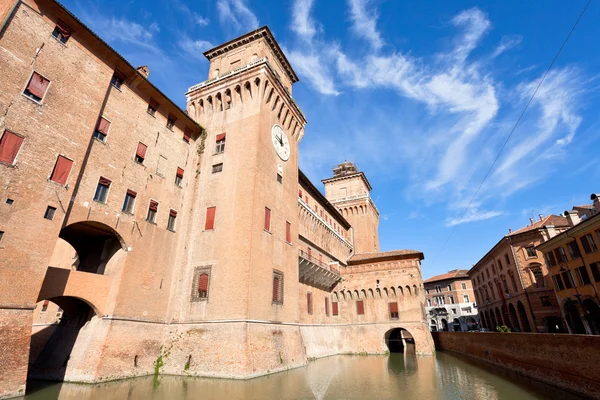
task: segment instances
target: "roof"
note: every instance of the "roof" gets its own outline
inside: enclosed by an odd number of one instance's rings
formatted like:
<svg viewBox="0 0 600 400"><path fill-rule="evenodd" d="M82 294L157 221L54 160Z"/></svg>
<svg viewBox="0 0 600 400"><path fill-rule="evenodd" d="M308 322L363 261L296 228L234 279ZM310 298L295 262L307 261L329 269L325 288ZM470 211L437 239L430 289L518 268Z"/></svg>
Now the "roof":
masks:
<svg viewBox="0 0 600 400"><path fill-rule="evenodd" d="M422 252L415 250L395 250L393 251L381 252L365 253L355 254L350 257L348 261L348 265L357 264L362 264L366 261L385 261L397 259L410 258L418 257L420 261L423 260L424 256Z"/></svg>
<svg viewBox="0 0 600 400"><path fill-rule="evenodd" d="M460 269L462 270L454 270L444 274L434 276L423 281L425 282L422 283L431 283L445 280L463 278L469 279L469 276L467 274L468 270L464 269Z"/></svg>
<svg viewBox="0 0 600 400"><path fill-rule="evenodd" d="M335 206L334 207L321 192L316 188L305 174L298 168L299 182L306 190L310 192L313 197L346 229L350 229L351 225L342 215Z"/></svg>
<svg viewBox="0 0 600 400"><path fill-rule="evenodd" d="M570 226L566 217L554 215L549 215L539 220L534 223L508 234L507 236L512 236L520 234L542 228L548 225L554 225L555 227Z"/></svg>
<svg viewBox="0 0 600 400"><path fill-rule="evenodd" d="M322 181L324 184L330 182L338 180L342 180L352 178L356 176L360 176L364 181L369 191L373 190L366 176L363 172L358 172L356 173L348 174L346 175L336 176L329 178L323 179Z"/></svg>
<svg viewBox="0 0 600 400"><path fill-rule="evenodd" d="M284 70L293 83L298 82L299 79L274 37L268 26L264 26L220 45L204 52L203 55L209 60L220 55L228 52L239 47L240 45L248 43L261 38L265 38L266 42L271 46L275 55L281 64Z"/></svg>
<svg viewBox="0 0 600 400"><path fill-rule="evenodd" d="M577 205L573 206L573 209L577 208L590 209L594 209L594 205L592 204L587 204L585 205Z"/></svg>
<svg viewBox="0 0 600 400"><path fill-rule="evenodd" d="M582 233L596 225L600 225L600 212L590 217L585 219L573 227L560 233L535 247L541 250L545 250L560 242L564 239L569 238L575 238L571 235L577 235Z"/></svg>

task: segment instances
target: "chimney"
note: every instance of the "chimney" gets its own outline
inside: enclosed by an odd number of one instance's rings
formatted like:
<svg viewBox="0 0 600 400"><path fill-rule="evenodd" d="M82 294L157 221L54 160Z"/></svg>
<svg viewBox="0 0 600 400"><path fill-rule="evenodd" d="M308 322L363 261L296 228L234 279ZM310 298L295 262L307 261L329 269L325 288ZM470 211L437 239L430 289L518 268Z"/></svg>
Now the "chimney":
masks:
<svg viewBox="0 0 600 400"><path fill-rule="evenodd" d="M512 229L510 228L508 230L510 235L512 233Z"/></svg>
<svg viewBox="0 0 600 400"><path fill-rule="evenodd" d="M565 211L565 215L568 221L570 227L572 227L576 225L581 221L577 211L575 210L571 210L569 211Z"/></svg>
<svg viewBox="0 0 600 400"><path fill-rule="evenodd" d="M600 213L600 194L592 194L590 198L593 200L593 204L595 213Z"/></svg>
<svg viewBox="0 0 600 400"><path fill-rule="evenodd" d="M534 223L534 219L533 218L529 218L531 225L535 224Z"/></svg>
<svg viewBox="0 0 600 400"><path fill-rule="evenodd" d="M540 222L543 218L543 214L539 214L539 216Z"/></svg>
<svg viewBox="0 0 600 400"><path fill-rule="evenodd" d="M148 66L139 66L136 70L147 79L149 75L150 72Z"/></svg>
<svg viewBox="0 0 600 400"><path fill-rule="evenodd" d="M557 235L554 225L550 224L551 225L545 225L543 230L541 231L543 238L544 236L544 241L546 241L550 239L555 236Z"/></svg>

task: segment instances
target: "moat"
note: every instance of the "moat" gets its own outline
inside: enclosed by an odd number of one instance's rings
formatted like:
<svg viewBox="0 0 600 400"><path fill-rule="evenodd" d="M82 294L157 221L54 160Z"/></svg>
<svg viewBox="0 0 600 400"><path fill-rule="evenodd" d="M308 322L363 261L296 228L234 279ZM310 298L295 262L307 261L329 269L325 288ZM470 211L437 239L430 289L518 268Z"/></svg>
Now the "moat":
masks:
<svg viewBox="0 0 600 400"><path fill-rule="evenodd" d="M104 399L241 399L457 399L578 399L574 395L544 384L524 378L511 372L472 362L447 353L438 352L435 357L418 357L410 354L394 353L388 356L335 356L317 360L305 367L245 381L172 376L146 377L94 385L43 382L35 381L28 383L28 392L24 400L40 400L59 399L63 400Z"/></svg>

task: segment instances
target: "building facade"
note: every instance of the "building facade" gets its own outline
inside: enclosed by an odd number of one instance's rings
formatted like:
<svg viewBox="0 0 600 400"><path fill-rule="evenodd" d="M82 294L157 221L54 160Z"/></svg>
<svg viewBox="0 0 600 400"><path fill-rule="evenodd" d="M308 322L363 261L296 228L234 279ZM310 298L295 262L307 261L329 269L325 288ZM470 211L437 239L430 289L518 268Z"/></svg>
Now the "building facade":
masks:
<svg viewBox="0 0 600 400"><path fill-rule="evenodd" d="M298 147L307 121L290 93L298 78L268 28L261 28L204 53L210 62L209 79L188 89L186 110L182 110L148 80L149 67L133 67L60 4L51 0L13 0L0 2L0 69L3 73L0 94L0 345L6 356L0 367L0 398L23 394L27 377L89 382L160 373L238 378L247 378L303 365L312 357L343 353L384 353L392 340L412 338L418 354L433 354L433 345L424 314L424 295L420 266L423 253L409 250L379 252L378 212L369 194L370 186L364 174L351 164L342 163L325 183L325 197L298 168Z"/></svg>
<svg viewBox="0 0 600 400"><path fill-rule="evenodd" d="M516 231L510 231L482 258L469 270L468 275L472 282L482 326L495 332L496 327L504 325L510 327L513 331L558 333L566 331L552 287L548 268L541 252L536 250L536 246L543 242L549 235L548 231L561 232L568 228L567 218L555 215L541 216L537 222L530 218L530 224Z"/></svg>
<svg viewBox="0 0 600 400"><path fill-rule="evenodd" d="M560 233L552 231L547 240L537 246L537 250L543 253L547 264L557 300L566 323L569 333L600 335L600 298L598 292L600 288L600 223L600 199L598 194L591 194L593 204L589 206L578 206L569 211L565 211L569 224L569 229Z"/></svg>
<svg viewBox="0 0 600 400"><path fill-rule="evenodd" d="M464 332L478 330L479 328L479 318L472 285L471 281L467 273L469 270L452 270L445 274L438 275L430 278L424 281L426 308L425 308L431 331L460 331Z"/></svg>

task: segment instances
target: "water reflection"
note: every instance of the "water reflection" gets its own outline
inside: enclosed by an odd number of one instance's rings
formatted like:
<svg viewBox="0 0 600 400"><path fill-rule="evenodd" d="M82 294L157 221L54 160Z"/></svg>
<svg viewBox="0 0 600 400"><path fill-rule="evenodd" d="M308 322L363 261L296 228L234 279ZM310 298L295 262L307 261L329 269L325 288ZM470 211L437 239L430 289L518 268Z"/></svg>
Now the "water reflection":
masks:
<svg viewBox="0 0 600 400"><path fill-rule="evenodd" d="M157 381L152 377L141 378L95 385L66 384L53 384L30 382L26 400L45 400L50 399L71 400L138 399L225 399L229 400L270 399L437 399L545 399L552 398L573 399L577 397L539 383L533 382L506 371L466 361L449 354L439 353L434 357L418 357L413 353L384 356L336 356L314 361L306 367L246 381L161 376Z"/></svg>

